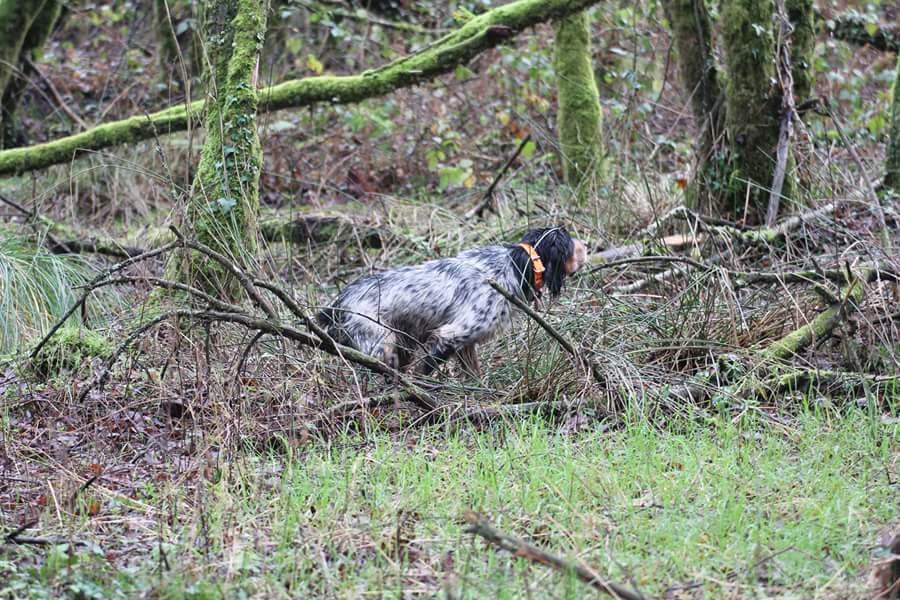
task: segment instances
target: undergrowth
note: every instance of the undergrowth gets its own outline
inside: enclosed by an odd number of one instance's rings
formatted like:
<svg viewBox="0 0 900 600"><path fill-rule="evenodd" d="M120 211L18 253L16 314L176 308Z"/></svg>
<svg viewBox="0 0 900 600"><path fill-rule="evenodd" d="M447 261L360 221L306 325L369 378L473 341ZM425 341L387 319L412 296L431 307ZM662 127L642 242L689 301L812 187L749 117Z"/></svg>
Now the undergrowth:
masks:
<svg viewBox="0 0 900 600"><path fill-rule="evenodd" d="M79 256L54 254L32 236L26 236L12 227L1 227L0 232L0 354L19 351L45 333L75 302L80 295L78 287L88 282L93 276L92 269L86 260ZM117 296L109 290L105 290L92 295L87 307L88 321L95 321L108 314L108 310L116 303ZM80 322L82 314L72 316L75 323Z"/></svg>

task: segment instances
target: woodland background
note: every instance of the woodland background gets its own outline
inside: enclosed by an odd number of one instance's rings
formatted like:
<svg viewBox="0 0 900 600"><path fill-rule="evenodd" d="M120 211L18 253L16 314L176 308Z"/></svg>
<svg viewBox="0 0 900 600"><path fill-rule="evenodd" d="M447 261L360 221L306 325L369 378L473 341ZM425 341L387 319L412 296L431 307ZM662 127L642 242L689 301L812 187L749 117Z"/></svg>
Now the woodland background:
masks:
<svg viewBox="0 0 900 600"><path fill-rule="evenodd" d="M800 0L520 1L512 2L290 1L60 3L53 0L0 0L0 536L0 597L414 597L580 597L593 591L624 597L897 597L900 315L897 199L900 135L895 4ZM459 379L453 364L435 379L416 378L328 340L308 318L345 284L366 273L517 239L527 227L562 224L590 245L591 261L557 302L538 305L511 330L481 350L485 376Z"/></svg>

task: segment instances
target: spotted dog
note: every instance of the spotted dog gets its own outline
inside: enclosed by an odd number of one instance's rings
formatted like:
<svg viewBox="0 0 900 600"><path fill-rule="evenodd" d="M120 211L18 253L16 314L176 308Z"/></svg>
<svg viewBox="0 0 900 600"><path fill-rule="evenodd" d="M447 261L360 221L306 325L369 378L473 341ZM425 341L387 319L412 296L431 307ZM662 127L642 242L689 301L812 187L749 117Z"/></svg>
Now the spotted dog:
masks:
<svg viewBox="0 0 900 600"><path fill-rule="evenodd" d="M528 230L519 244L489 246L465 251L455 257L430 261L417 265L394 269L358 279L346 287L329 307L318 313L317 320L335 340L378 358L400 370L408 366L417 349L424 350L424 359L418 369L424 375L430 374L454 354L467 369L476 374L480 373L475 347L512 322L512 305L486 282L491 278L507 291L529 303L546 288L553 298L559 295L566 277L577 271L586 261L587 251L584 243L571 237L563 227Z"/></svg>

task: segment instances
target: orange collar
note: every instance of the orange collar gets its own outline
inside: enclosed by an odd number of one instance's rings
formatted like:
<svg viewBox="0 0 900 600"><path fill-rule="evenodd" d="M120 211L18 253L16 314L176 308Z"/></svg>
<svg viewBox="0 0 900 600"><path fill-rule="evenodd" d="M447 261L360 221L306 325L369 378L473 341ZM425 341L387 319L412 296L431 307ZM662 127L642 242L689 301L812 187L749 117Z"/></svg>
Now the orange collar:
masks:
<svg viewBox="0 0 900 600"><path fill-rule="evenodd" d="M532 262L534 277L534 287L537 291L541 290L543 283L543 276L545 269L543 262L532 245L525 243L517 244L527 252Z"/></svg>

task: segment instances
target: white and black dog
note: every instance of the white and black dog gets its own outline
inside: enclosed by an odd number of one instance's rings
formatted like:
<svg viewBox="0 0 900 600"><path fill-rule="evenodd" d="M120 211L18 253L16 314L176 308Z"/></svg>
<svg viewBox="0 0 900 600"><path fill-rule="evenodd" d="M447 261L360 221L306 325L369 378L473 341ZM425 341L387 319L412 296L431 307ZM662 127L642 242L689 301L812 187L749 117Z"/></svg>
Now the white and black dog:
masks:
<svg viewBox="0 0 900 600"><path fill-rule="evenodd" d="M475 351L476 344L487 340L511 321L511 304L486 282L491 278L509 292L526 301L532 301L545 287L553 298L560 293L565 277L577 271L587 260L586 244L571 237L563 227L528 230L520 244L488 246L463 252L453 258L441 259L391 270L358 279L346 287L329 307L320 312L317 319L336 341L370 354L399 369L407 367L417 347L424 349L425 357L419 371L427 376L455 353L466 368L477 374L480 370Z"/></svg>

